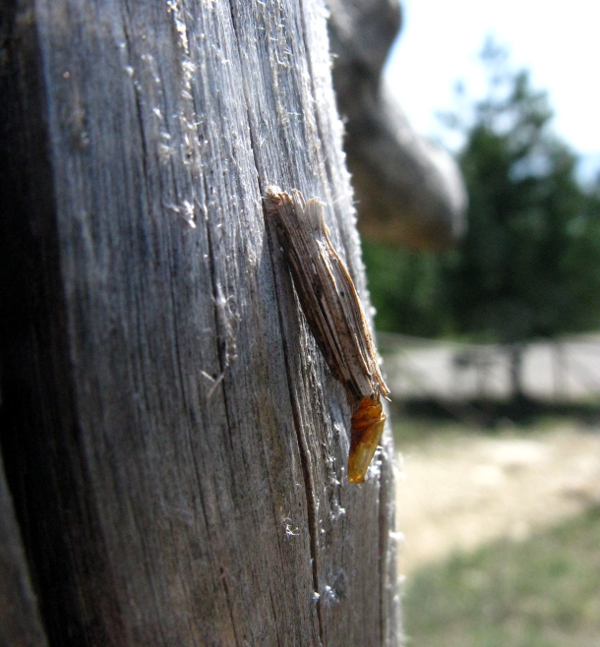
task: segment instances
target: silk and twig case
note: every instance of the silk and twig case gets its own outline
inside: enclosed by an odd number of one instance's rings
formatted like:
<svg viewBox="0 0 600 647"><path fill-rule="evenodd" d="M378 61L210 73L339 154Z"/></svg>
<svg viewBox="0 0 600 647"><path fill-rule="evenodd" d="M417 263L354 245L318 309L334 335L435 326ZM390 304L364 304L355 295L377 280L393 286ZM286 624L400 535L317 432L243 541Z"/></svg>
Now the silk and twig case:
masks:
<svg viewBox="0 0 600 647"><path fill-rule="evenodd" d="M348 480L352 483L362 483L375 452L382 434L386 417L383 412L380 397L388 397L389 390L381 374L376 350L365 314L352 280L345 265L331 244L324 218L322 201L314 197L306 201L298 190L292 190L290 195L276 187L266 189L266 213L274 224L299 300L310 330L334 377L343 384L352 413L350 433L351 437L348 465Z"/></svg>

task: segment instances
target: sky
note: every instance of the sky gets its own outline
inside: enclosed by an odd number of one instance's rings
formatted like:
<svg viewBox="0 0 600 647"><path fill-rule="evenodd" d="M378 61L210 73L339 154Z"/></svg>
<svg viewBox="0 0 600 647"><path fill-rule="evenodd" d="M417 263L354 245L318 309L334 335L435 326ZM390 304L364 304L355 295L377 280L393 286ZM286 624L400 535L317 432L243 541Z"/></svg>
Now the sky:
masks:
<svg viewBox="0 0 600 647"><path fill-rule="evenodd" d="M543 0L418 0L402 0L404 21L403 29L390 54L385 71L387 81L415 129L426 136L441 137L444 131L435 116L435 112L451 110L456 107L453 90L457 81L462 80L465 84L468 96L477 97L484 89L482 70L478 58L487 36L493 36L495 41L509 50L511 69L529 69L533 90L547 90L550 105L556 114L551 127L582 159L581 171L584 176L593 175L593 169L600 169L600 3L595 0L571 0L565 4Z"/></svg>

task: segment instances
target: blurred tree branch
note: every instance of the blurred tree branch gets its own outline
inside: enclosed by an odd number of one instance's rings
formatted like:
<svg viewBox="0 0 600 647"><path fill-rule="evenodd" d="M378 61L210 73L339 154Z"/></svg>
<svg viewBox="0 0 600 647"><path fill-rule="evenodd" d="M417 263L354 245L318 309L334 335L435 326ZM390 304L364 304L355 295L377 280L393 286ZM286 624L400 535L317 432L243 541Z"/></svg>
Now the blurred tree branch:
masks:
<svg viewBox="0 0 600 647"><path fill-rule="evenodd" d="M414 132L401 108L391 97L381 78L381 73L390 48L401 27L401 8L396 0L331 0L329 28L332 51L335 57L333 74L339 109L347 121L345 146L358 204L360 231L366 238L404 244L413 248L441 250L452 246L465 229L466 192L459 168L450 156L425 138Z"/></svg>

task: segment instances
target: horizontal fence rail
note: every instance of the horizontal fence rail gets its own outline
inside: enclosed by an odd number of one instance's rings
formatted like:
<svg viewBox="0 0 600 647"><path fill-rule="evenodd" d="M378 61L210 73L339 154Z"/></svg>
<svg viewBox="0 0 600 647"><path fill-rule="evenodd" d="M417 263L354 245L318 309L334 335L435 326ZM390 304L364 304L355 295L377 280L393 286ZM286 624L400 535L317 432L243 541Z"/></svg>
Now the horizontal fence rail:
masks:
<svg viewBox="0 0 600 647"><path fill-rule="evenodd" d="M389 333L377 333L377 339L384 361L384 370L393 395L402 398L421 398L460 402L473 399L506 399L513 395L513 384L511 376L513 346L497 344L472 344L419 338ZM600 335L590 334L552 340L541 340L520 344L522 394L528 397L549 402L575 402L592 400L600 395Z"/></svg>

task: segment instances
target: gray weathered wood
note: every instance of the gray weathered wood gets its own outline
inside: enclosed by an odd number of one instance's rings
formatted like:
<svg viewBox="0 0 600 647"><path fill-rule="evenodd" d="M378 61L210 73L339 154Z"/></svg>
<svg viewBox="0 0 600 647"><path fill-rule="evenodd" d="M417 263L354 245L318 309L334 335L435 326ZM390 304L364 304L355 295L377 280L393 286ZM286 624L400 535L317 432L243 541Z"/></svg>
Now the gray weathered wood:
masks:
<svg viewBox="0 0 600 647"><path fill-rule="evenodd" d="M30 581L29 570L22 546L19 528L15 516L2 465L0 464L0 627L0 647L7 647L22 645L32 647L44 647L48 644L41 622L37 605Z"/></svg>
<svg viewBox="0 0 600 647"><path fill-rule="evenodd" d="M301 314L279 247L266 228L261 195L270 183L319 197L327 204L326 222L364 300L367 296L350 189L332 91L324 7L318 0L172 2L108 0L27 0L7 6L7 44L1 60L1 148L6 165L1 192L0 259L3 418L2 443L7 474L43 621L53 645L394 645L400 635L393 537L394 508L391 440L389 434L364 486L349 486L345 474L350 413L342 388L330 375Z"/></svg>

